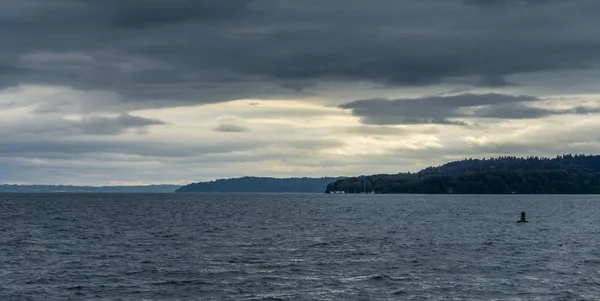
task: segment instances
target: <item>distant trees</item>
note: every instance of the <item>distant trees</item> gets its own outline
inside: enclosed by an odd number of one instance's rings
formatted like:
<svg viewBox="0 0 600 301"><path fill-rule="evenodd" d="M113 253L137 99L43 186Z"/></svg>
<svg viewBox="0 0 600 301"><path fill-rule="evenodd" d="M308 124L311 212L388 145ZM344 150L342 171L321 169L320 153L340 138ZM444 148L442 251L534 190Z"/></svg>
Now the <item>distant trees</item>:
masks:
<svg viewBox="0 0 600 301"><path fill-rule="evenodd" d="M417 193L434 194L447 193L470 194L498 194L509 193L540 194L593 194L600 193L600 156L567 154L558 156L554 158L542 158L535 156L519 158L511 156L483 159L466 159L447 163L437 167L428 167L415 174L405 173L390 175L378 175L368 176L376 193ZM326 192L337 190L343 190L347 192L362 191L362 184L355 177L343 180L338 180L328 186Z"/></svg>

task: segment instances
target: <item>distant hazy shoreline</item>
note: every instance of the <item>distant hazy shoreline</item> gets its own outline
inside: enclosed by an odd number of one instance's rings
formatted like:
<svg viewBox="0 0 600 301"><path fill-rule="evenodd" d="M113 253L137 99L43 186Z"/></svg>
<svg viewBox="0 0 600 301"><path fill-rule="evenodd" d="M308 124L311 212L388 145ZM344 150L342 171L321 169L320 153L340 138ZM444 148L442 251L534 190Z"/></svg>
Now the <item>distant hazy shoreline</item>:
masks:
<svg viewBox="0 0 600 301"><path fill-rule="evenodd" d="M181 186L179 185L155 185L123 186L87 186L65 185L29 185L7 184L0 184L0 193L172 193Z"/></svg>

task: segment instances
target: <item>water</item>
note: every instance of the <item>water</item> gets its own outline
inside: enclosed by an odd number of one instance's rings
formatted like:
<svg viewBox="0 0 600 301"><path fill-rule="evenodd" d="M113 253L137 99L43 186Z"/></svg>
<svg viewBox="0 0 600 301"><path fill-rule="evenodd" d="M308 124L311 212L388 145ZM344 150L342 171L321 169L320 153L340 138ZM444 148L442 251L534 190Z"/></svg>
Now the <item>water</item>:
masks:
<svg viewBox="0 0 600 301"><path fill-rule="evenodd" d="M9 194L0 195L0 300L596 300L600 294L600 196L493 196L259 195ZM528 212L529 224L516 224L521 209Z"/></svg>

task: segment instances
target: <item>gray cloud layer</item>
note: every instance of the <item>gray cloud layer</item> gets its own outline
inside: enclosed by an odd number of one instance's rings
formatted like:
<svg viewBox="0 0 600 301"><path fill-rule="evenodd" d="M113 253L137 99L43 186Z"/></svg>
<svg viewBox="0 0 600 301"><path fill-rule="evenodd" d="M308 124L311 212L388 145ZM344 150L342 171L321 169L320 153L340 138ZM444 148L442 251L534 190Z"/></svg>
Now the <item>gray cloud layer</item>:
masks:
<svg viewBox="0 0 600 301"><path fill-rule="evenodd" d="M246 132L250 130L246 127L242 125L234 124L229 124L224 123L220 124L215 127L215 131L224 132Z"/></svg>
<svg viewBox="0 0 600 301"><path fill-rule="evenodd" d="M142 128L153 125L161 125L166 124L159 120L130 115L127 113L123 113L114 118L102 117L86 117L80 121L72 123L78 129L83 133L88 134L113 135L118 134L127 129L134 128Z"/></svg>
<svg viewBox="0 0 600 301"><path fill-rule="evenodd" d="M537 118L562 114L581 114L596 113L600 110L593 108L577 107L570 109L550 109L535 107L528 105L540 100L538 98L530 96L490 93L488 94L463 94L452 96L386 100L387 99L371 99L354 101L340 106L340 108L351 109L353 114L360 117L363 123L370 124L433 124L466 125L465 121L457 120L463 118L486 118L519 119Z"/></svg>
<svg viewBox="0 0 600 301"><path fill-rule="evenodd" d="M542 106L546 96L566 88L578 94L598 93L593 77L600 74L600 34L600 0L590 0L226 0L2 0L0 8L0 52L0 107L4 113L0 122L0 165L6 180L23 171L22 179L55 179L57 173L64 172L62 179L79 179L75 174L96 174L109 178L116 174L134 178L154 169L161 180L174 174L212 177L240 172L269 171L299 175L309 167L327 166L327 173L348 165L359 174L374 166L414 166L416 161L453 155L547 151L556 152L577 147L590 139L596 144L580 146L583 151L597 146L596 131L581 135L581 128L563 133L561 139L548 138L542 142L514 144L489 128L447 127L436 124L462 126L488 118L513 119L541 118L553 115L598 113L591 100L582 101L587 107L564 103L555 108ZM243 98L300 98L313 95L312 100L338 105L341 99L364 99L341 105L364 122L357 124L340 110L297 106L268 110L258 105L247 115L216 110L197 118L218 118L215 123L199 122L197 135L184 117L179 123L176 112L137 111L143 109L214 103ZM385 141L398 142L409 136L413 140L399 146L401 154L376 154ZM440 93L490 92L491 88L502 93L407 98L402 96ZM473 146L443 139L451 135L468 136L483 143ZM311 122L332 123L336 134L311 126ZM151 127L165 125L161 118L172 122L149 135L135 135ZM258 119L281 119L273 123L274 131ZM593 117L578 126L594 130ZM373 146L360 150L363 141L375 141ZM294 117L294 122L284 126L283 119ZM529 83L534 91L519 90ZM31 88L25 84L54 86ZM567 115L556 119L576 120ZM435 124L430 126L411 126L415 124Z"/></svg>
<svg viewBox="0 0 600 301"><path fill-rule="evenodd" d="M137 0L133 1L51 0L11 0L0 3L0 39L11 42L0 45L0 87L24 83L36 83L70 85L83 89L98 89L117 92L138 106L169 106L193 103L207 103L247 97L275 97L283 95L306 95L315 84L331 81L368 81L386 85L415 86L452 82L489 86L507 86L506 76L537 72L586 69L597 64L600 39L596 32L600 22L595 12L600 11L600 3L595 0L562 1L542 0L515 1L471 0L382 0L371 2L359 0L303 1L275 0Z"/></svg>
<svg viewBox="0 0 600 301"><path fill-rule="evenodd" d="M17 124L6 124L0 131L0 137L6 139L10 136L17 136L27 134L47 135L49 134L56 137L61 136L86 135L117 135L129 130L144 131L147 127L155 125L163 125L166 123L157 119L151 119L132 115L128 113L122 113L114 117L107 117L90 115L86 115L79 119L72 119L58 118L53 116L47 117L41 117Z"/></svg>

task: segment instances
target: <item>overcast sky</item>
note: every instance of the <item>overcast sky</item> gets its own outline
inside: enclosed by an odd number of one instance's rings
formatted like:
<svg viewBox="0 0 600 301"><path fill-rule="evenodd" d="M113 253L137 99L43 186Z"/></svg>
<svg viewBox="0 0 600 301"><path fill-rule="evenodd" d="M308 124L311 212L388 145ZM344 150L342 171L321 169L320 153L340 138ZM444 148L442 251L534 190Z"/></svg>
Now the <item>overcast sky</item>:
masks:
<svg viewBox="0 0 600 301"><path fill-rule="evenodd" d="M117 184L182 183L248 175L285 177L354 175L411 171L465 157L516 156L553 156L564 153L597 153L600 148L600 0L108 0L2 0L0 8L0 183L85 184Z"/></svg>

